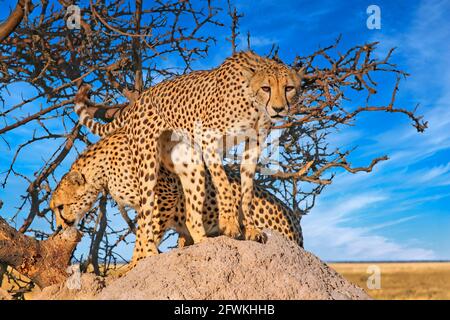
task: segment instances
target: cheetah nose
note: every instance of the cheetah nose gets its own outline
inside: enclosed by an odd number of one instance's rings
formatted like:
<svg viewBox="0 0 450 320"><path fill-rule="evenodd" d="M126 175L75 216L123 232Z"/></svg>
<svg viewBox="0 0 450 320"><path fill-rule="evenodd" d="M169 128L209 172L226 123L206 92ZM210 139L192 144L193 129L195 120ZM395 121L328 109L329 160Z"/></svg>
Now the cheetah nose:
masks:
<svg viewBox="0 0 450 320"><path fill-rule="evenodd" d="M273 107L273 110L277 113L279 113L283 111L284 109L283 105L282 107Z"/></svg>

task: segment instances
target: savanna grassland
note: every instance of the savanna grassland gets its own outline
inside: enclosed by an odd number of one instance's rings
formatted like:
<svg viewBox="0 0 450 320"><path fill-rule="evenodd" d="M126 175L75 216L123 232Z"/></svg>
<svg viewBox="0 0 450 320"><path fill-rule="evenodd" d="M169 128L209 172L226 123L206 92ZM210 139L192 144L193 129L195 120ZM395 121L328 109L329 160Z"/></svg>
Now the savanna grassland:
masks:
<svg viewBox="0 0 450 320"><path fill-rule="evenodd" d="M404 263L332 263L328 265L341 274L347 279L365 289L369 295L376 299L450 299L450 262L408 262ZM367 289L367 282L368 278L372 273L368 272L368 268L373 265L378 266L381 272L381 289Z"/></svg>
<svg viewBox="0 0 450 320"><path fill-rule="evenodd" d="M405 263L331 263L328 265L341 274L347 279L363 288L372 297L376 299L397 299L401 300L406 299L445 299L450 300L450 262L409 262ZM368 289L367 284L368 277L372 274L368 272L369 266L376 266L380 268L381 274L381 289ZM12 287L17 288L17 285L11 284L4 278L1 288L9 290ZM23 285L27 281L16 273L14 273L19 283ZM25 294L26 297L30 294Z"/></svg>

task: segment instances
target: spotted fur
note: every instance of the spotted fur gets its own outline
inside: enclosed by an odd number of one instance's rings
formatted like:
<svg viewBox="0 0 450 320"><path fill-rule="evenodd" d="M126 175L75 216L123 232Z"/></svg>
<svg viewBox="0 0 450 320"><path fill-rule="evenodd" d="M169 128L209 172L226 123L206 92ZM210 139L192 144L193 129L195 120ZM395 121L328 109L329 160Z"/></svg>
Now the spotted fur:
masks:
<svg viewBox="0 0 450 320"><path fill-rule="evenodd" d="M100 192L109 193L118 204L123 207L131 207L138 210L139 187L135 169L131 161L128 135L120 131L104 138L84 151L73 164L69 172L63 177L51 196L50 207L55 213L57 224L66 227L78 223L91 208ZM147 224L137 236L135 254L133 258L133 263L147 256L155 253L163 235L169 228L178 232L180 236L180 246L194 243L189 229L185 209L186 203L181 182L179 176L184 174L174 173L162 166L160 169L155 190L157 200L153 215L157 225L155 237L147 237L152 231ZM272 194L255 186L251 209L251 213L254 218L256 227L263 229L270 229L278 231L286 237L302 246L303 242L300 226L300 217L296 215ZM214 236L219 234L219 211L217 197L217 192L212 183L211 177L207 175L205 201L202 214L202 223L208 236ZM241 193L239 177L227 172L235 205L238 205ZM170 160L165 159L164 163L170 165ZM169 152L174 152L173 147Z"/></svg>
<svg viewBox="0 0 450 320"><path fill-rule="evenodd" d="M104 125L94 122L86 111L85 105L80 101L76 104L76 111L82 124L86 126L94 133L105 136L122 127L130 137L130 146L133 164L137 171L139 190L139 214L141 223L137 232L153 223L152 210L154 205L155 187L158 177L161 154L161 137L168 132L174 132L182 136L200 150L200 157L207 166L214 187L218 190L219 226L221 233L238 238L241 234L238 209L241 208L244 221L246 238L260 241L264 240L263 233L256 226L256 222L251 213L251 206L253 194L253 179L262 144L272 123L287 114L289 108L300 88L301 74L280 63L259 56L251 52L240 52L225 60L219 67L209 71L197 71L158 84L144 92L136 102L112 122ZM243 155L241 170L241 199L236 204L227 175L222 165L218 149L223 137L242 137L244 134L247 145ZM190 194L186 193L186 214L197 227L202 220L202 210L204 203L206 172L202 162L195 162L194 166L187 171L195 175L195 182L188 186L183 187L184 191L191 190ZM199 234L193 242L199 242L205 235ZM179 159L182 165L192 166L183 159ZM255 134L248 136L250 130Z"/></svg>

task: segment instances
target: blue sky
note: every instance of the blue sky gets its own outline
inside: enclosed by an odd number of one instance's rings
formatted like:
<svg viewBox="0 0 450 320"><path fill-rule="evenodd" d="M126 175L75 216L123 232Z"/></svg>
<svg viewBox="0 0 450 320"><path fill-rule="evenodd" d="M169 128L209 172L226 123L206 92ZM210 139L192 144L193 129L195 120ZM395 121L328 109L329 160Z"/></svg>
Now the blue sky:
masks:
<svg viewBox="0 0 450 320"><path fill-rule="evenodd" d="M331 143L345 148L358 147L351 159L355 165L365 165L374 157L387 154L391 159L378 165L372 174L357 174L339 173L331 186L324 191L311 213L302 220L306 248L325 260L409 260L450 259L450 28L450 3L446 1L325 1L261 0L256 6L254 1L239 1L236 6L245 15L240 24L243 36L249 29L252 36L252 48L262 54L267 53L273 43L280 46L280 57L290 63L296 54L307 55L322 46L330 44L342 34L342 50L364 42L381 41L378 50L381 57L390 47L398 47L392 59L398 66L412 75L401 84L396 106L410 108L420 103L419 113L424 114L430 128L423 134L417 133L405 116L380 113L365 114L351 127L347 127L332 136ZM30 177L54 147L53 143L61 144L63 140L56 140L47 145L36 145L26 151L26 156L16 165ZM5 171L18 143L25 141L36 125L31 125L5 136L12 145L11 151L0 140L0 172ZM217 65L230 53L229 44L224 40L229 30L209 30L217 33L219 42L211 48L209 57L196 64L199 69ZM12 177L7 189L0 189L0 198L7 204L0 214L11 213L19 203L18 196L27 186L19 179ZM382 30L369 30L366 26L366 9L371 3L381 7ZM390 98L390 80L383 78L379 79L381 90L372 104L386 104ZM5 99L9 102L20 100L20 85ZM74 158L74 154L65 163L66 169ZM246 49L245 38L241 37L242 49ZM175 60L164 63L177 65ZM123 249L126 256L129 250Z"/></svg>

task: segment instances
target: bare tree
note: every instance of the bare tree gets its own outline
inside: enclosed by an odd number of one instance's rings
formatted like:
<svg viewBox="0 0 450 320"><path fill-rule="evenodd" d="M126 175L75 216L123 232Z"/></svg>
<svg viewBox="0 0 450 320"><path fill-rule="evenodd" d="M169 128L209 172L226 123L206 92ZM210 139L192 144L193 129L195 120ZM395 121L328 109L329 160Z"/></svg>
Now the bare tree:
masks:
<svg viewBox="0 0 450 320"><path fill-rule="evenodd" d="M385 112L402 114L410 119L414 128L419 132L423 132L427 127L427 122L423 121L421 116L415 116L416 106L413 110L395 107L396 95L399 89L400 80L409 75L390 62L394 49L390 50L383 59L375 59L376 42L354 47L342 53L339 52L339 38L335 43L304 57L298 56L292 64L294 68L306 70L303 89L297 105L291 111L291 117L286 122L275 127L283 130L279 140L281 151L281 160L278 164L280 169L269 176L259 175L258 182L279 195L300 214L307 214L315 204L315 199L326 185L331 184L336 169L344 170L350 173L371 172L375 165L381 161L389 160L387 155L379 155L364 167L353 167L348 159L353 150L330 150L329 137L344 126L352 125L359 115L366 112ZM385 105L370 105L371 97L377 94L377 84L374 80L379 73L393 77L396 82L392 89L391 98ZM349 97L355 93L360 97L365 97L366 105L354 105ZM276 51L272 54L276 58Z"/></svg>
<svg viewBox="0 0 450 320"><path fill-rule="evenodd" d="M206 56L209 48L216 40L204 32L207 27L223 27L217 16L220 10L209 1L195 3L175 0L157 1L144 5L142 1L92 1L80 9L80 28L70 29L66 23L78 13L72 9L76 1L62 0L54 1L43 0L39 1L20 1L8 20L0 26L2 41L0 45L0 128L1 148L11 149L13 153L9 164L1 174L1 184L3 188L8 186L12 176L25 181L28 186L23 195L16 195L21 201L16 212L8 213L14 223L19 223L19 232L30 234L39 239L46 239L55 232L54 218L47 204L52 190L60 177L59 167L67 164L67 158L91 143L91 139L78 125L72 111L74 93L82 83L89 83L95 90L92 96L98 102L93 109L96 116L111 118L119 111L135 100L142 90L165 78L192 70L193 62ZM106 215L102 215L101 229L95 224L99 210L95 207L82 223L81 230L92 239L91 252L87 253L88 260L99 273L98 265L104 263L108 266L124 259L114 250L123 242L130 243L129 237L134 231L134 222L124 210L120 211L128 222L124 228L109 224L105 230ZM35 174L25 174L17 164L24 156L26 149L52 141L52 149L42 156L42 165L35 168ZM31 130L29 136L17 145L11 146L14 134L23 128ZM7 97L18 84L22 93L18 103L11 103ZM31 228L37 217L48 222L48 228ZM99 252L104 252L103 259L99 261Z"/></svg>
<svg viewBox="0 0 450 320"><path fill-rule="evenodd" d="M215 41L209 28L222 28L226 22L219 15L221 8L210 1L194 3L175 0L158 0L146 5L140 0L126 2L122 0L92 1L80 10L80 29L68 29L65 21L72 16L68 9L75 1L62 0L56 1L41 0L33 2L18 1L19 13L0 26L0 35L3 40L0 46L0 103L0 135L2 148L12 148L13 154L5 171L0 174L3 189L11 182L11 176L25 180L28 186L20 197L21 202L10 220L19 223L19 231L41 240L49 238L55 231L54 217L47 205L51 192L62 173L59 169L67 164L67 158L92 143L93 138L79 125L72 111L73 97L82 83L92 86L90 114L103 121L110 121L135 100L143 90L166 78L193 70L193 62L206 56L210 47ZM408 75L390 62L392 50L382 59L377 59L374 54L376 42L354 47L340 54L339 41L307 56L299 56L290 64L295 68L304 70L305 76L302 93L297 104L292 108L290 120L275 127L283 131L280 137L281 158L273 175L258 174L257 183L270 190L300 214L306 214L314 205L316 198L327 185L331 184L336 170L345 170L352 173L363 171L370 172L376 164L388 158L382 154L363 167L354 167L348 159L352 150L329 150L328 141L338 128L351 124L363 112L381 112L398 113L410 118L415 128L421 133L428 125L415 115L415 109L396 108L395 101L400 79ZM123 260L116 250L119 245L128 244L135 229L135 219L122 209L111 212L123 217L126 222L122 228L109 223L110 209L116 205L103 196L99 202L84 218L80 228L92 242L86 259L77 255L73 259L83 263L84 270L90 263L97 274L105 274L105 270ZM34 174L27 174L15 165L24 155L25 149L53 140L53 148L44 155L41 166L37 167ZM391 75L398 80L392 90L392 99L382 106L370 105L370 98L377 94L377 83L373 80L376 73ZM229 39L233 53L238 47L239 19L243 16L228 2L223 9L228 12L231 34ZM18 102L11 103L5 98L15 84L27 92ZM25 141L11 147L10 142L14 134L25 128L30 133ZM348 99L350 91L367 97L367 105L356 106ZM32 225L37 217L48 222L48 229L33 229ZM273 170L273 164L261 163L259 168ZM278 49L274 47L269 56L278 60ZM26 8L33 9L33 16L28 16ZM248 47L252 43L248 34ZM228 164L234 168L235 161Z"/></svg>

